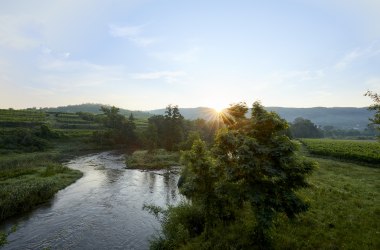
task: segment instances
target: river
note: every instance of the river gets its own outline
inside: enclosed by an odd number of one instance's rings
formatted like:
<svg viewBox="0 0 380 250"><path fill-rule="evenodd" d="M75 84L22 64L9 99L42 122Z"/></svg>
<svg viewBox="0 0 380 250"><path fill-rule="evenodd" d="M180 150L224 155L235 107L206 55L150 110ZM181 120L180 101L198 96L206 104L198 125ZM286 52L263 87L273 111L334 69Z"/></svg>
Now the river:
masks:
<svg viewBox="0 0 380 250"><path fill-rule="evenodd" d="M177 189L178 171L173 171L169 174L165 171L146 171L125 169L124 156L113 152L104 152L75 158L66 164L69 168L78 169L84 173L83 177L68 187L58 192L51 201L40 206L28 214L8 221L0 225L0 229L9 229L13 224L18 223L17 231L9 235L8 242L2 249L149 249L149 239L161 228L155 217L142 209L144 204L153 204L161 206L178 203L182 198Z"/></svg>

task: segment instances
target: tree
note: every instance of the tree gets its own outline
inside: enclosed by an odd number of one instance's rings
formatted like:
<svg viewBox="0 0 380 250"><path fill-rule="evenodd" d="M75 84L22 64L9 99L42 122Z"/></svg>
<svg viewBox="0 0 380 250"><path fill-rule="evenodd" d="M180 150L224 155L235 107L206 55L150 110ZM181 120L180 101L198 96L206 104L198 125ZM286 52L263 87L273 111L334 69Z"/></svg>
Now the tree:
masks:
<svg viewBox="0 0 380 250"><path fill-rule="evenodd" d="M103 121L105 127L113 129L120 129L124 120L125 120L125 117L119 114L120 109L114 106L110 107L105 106L101 106L101 111L104 113L105 117Z"/></svg>
<svg viewBox="0 0 380 250"><path fill-rule="evenodd" d="M184 125L184 117L180 114L178 106L167 105L165 115L156 115L149 118L148 121L149 125L145 134L147 137L147 144L151 146L155 145L158 147L162 147L168 150L174 150L178 148L179 144L183 141L185 136ZM154 130L151 132L148 130Z"/></svg>
<svg viewBox="0 0 380 250"><path fill-rule="evenodd" d="M369 108L369 110L374 110L375 112L375 113L374 117L369 120L373 123L372 124L376 125L378 130L380 130L380 94L375 93L370 91L367 91L365 94L365 96L369 96L374 102Z"/></svg>
<svg viewBox="0 0 380 250"><path fill-rule="evenodd" d="M136 126L134 122L134 118L132 114L130 115L128 121L124 116L119 113L120 109L114 106L110 107L102 106L101 110L104 116L103 121L104 126L107 128L107 131L97 131L94 135L94 139L100 143L126 145L124 146L130 147L137 144L137 138L135 132Z"/></svg>
<svg viewBox="0 0 380 250"><path fill-rule="evenodd" d="M301 117L297 117L291 125L290 130L293 137L298 138L319 138L323 136L322 132L318 129L316 125L309 120Z"/></svg>
<svg viewBox="0 0 380 250"><path fill-rule="evenodd" d="M308 186L305 177L310 173L316 164L299 157L296 153L297 147L285 134L288 124L275 113L266 111L260 103L254 102L250 119L242 119L231 128L218 134L214 151L214 155L217 160L217 165L225 176L224 182L234 186L237 206L242 206L243 202L249 202L253 208L257 223L254 234L258 244L264 247L269 243L268 232L271 227L276 213L282 212L291 218L307 209L307 204L296 195L295 191L300 188Z"/></svg>
<svg viewBox="0 0 380 250"><path fill-rule="evenodd" d="M296 152L298 147L286 135L288 125L286 121L273 112L267 112L260 103L254 102L252 109L251 117L247 118L245 113L249 110L244 103L232 105L227 111L229 118L226 122L226 127L218 132L214 146L210 153L206 148L205 143L197 140L190 151L184 154L184 161L186 166L179 182L181 192L191 200L194 206L199 207L204 211L205 224L203 235L206 242L212 235L213 229L227 226L239 222L235 220L236 216L249 205L255 219L254 229L250 232L248 237L255 239L242 248L253 247L266 248L270 247L269 233L276 214L283 213L291 219L302 212L307 210L308 206L295 192L299 189L307 186L306 177L315 168L315 163L302 158Z"/></svg>

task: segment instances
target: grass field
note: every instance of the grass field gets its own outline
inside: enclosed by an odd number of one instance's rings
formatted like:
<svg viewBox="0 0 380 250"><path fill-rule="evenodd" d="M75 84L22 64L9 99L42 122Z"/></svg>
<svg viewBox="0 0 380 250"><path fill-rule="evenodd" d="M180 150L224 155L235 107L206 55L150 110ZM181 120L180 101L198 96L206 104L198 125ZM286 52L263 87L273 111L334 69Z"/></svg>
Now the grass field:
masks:
<svg viewBox="0 0 380 250"><path fill-rule="evenodd" d="M380 143L373 141L346 140L319 139L302 139L301 141L303 145L305 145L308 151L312 154L317 155L337 158L343 160L350 160L374 164L380 164Z"/></svg>
<svg viewBox="0 0 380 250"><path fill-rule="evenodd" d="M352 163L341 162L327 159L311 158L319 163L319 167L309 179L311 187L303 190L299 193L310 202L310 210L293 221L290 221L280 218L274 231L274 239L276 249L380 249L380 169L372 168Z"/></svg>

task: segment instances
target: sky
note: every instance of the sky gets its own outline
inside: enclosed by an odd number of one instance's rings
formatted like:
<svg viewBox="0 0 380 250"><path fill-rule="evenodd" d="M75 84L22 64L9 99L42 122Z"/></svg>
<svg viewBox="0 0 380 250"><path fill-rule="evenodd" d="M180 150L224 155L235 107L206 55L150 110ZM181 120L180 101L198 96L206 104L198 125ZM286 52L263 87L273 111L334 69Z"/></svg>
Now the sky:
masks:
<svg viewBox="0 0 380 250"><path fill-rule="evenodd" d="M380 0L270 0L264 1L244 0L191 0L119 0L74 0L0 0L0 108L57 107L71 104L100 103L135 110L150 110L174 104L184 107L211 107L219 109L237 102L245 102L249 105L259 100L265 106L300 107L363 107L371 104L370 98L363 96L368 89L380 94Z"/></svg>

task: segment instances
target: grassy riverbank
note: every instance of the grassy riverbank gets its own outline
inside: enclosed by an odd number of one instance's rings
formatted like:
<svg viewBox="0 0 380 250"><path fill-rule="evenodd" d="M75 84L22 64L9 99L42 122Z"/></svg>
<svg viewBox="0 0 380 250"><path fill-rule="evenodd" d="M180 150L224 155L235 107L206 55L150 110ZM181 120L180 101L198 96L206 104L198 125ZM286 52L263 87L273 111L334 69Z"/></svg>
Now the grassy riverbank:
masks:
<svg viewBox="0 0 380 250"><path fill-rule="evenodd" d="M144 169L146 170L161 169L169 167L181 165L179 163L179 152L170 152L163 149L158 149L153 151L143 150L139 150L134 152L126 157L126 167L130 169Z"/></svg>
<svg viewBox="0 0 380 250"><path fill-rule="evenodd" d="M64 158L68 157L70 150L65 151L61 148L44 152L22 153L1 155L0 158L0 221L17 214L23 213L30 210L37 205L47 201L59 190L69 185L82 176L81 172L64 167L61 163Z"/></svg>

